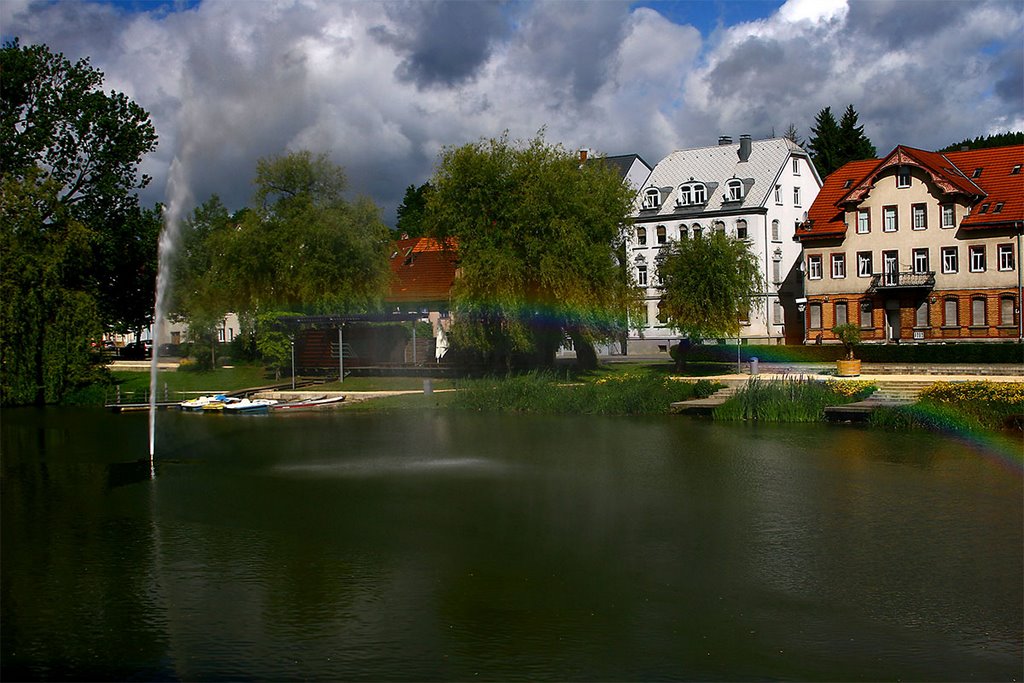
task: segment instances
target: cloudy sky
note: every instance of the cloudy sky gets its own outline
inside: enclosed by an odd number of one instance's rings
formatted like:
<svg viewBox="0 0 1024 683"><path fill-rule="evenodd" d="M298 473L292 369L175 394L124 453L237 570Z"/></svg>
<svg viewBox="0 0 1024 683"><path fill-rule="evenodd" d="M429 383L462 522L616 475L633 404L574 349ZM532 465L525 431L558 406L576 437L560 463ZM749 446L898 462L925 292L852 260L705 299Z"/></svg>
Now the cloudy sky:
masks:
<svg viewBox="0 0 1024 683"><path fill-rule="evenodd" d="M73 59L86 56L106 75L106 88L125 92L150 112L161 143L141 169L155 178L142 197L146 204L164 200L170 164L177 156L197 202L217 192L231 209L248 203L256 159L294 149L322 150L346 169L353 192L374 197L389 223L406 187L429 179L441 148L508 133L514 138L529 138L544 127L548 141L611 155L637 153L652 165L674 149L714 144L720 134L781 135L792 122L806 140L816 112L828 105L838 114L852 102L880 154L901 143L931 150L973 136L1024 128L1024 2L1020 0L721 0L643 1L383 2L323 0L184 0L172 1L1 0L0 29L5 40L18 35L23 43L44 43Z"/></svg>

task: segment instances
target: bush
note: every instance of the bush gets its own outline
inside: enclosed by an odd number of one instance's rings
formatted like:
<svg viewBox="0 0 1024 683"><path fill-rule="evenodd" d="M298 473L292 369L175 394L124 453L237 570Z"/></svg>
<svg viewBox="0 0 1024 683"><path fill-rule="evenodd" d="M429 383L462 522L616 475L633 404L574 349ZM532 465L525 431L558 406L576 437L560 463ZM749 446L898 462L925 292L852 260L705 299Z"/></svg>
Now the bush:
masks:
<svg viewBox="0 0 1024 683"><path fill-rule="evenodd" d="M977 343L966 342L945 344L860 344L857 348L857 356L865 362L934 363L951 364L955 363L1022 364L1024 349L1019 343ZM832 362L843 357L843 347L837 344L823 345L742 345L740 349L741 359L748 362L751 357L758 357L761 362ZM696 345L691 346L687 355L687 362L736 362L737 345Z"/></svg>
<svg viewBox="0 0 1024 683"><path fill-rule="evenodd" d="M811 422L823 420L825 407L851 402L871 393L875 387L865 382L847 388L846 382L831 381L825 382L804 378L788 378L780 380L765 380L755 377L750 379L736 395L714 409L713 416L715 420L749 420L767 422Z"/></svg>
<svg viewBox="0 0 1024 683"><path fill-rule="evenodd" d="M500 411L557 414L599 414L612 415L666 414L671 403L696 398L699 392L708 396L719 387L706 380L695 383L678 381L659 373L644 371L609 376L589 383L570 383L548 372L534 372L506 378L492 378L461 381L452 404L458 408L481 411Z"/></svg>

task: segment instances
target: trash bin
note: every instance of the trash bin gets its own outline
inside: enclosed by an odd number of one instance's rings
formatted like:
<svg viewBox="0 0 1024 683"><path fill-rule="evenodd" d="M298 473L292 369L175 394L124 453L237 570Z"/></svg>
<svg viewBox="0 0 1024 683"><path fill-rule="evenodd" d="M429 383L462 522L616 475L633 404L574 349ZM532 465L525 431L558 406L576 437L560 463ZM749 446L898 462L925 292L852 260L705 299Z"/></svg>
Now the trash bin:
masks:
<svg viewBox="0 0 1024 683"><path fill-rule="evenodd" d="M426 395L432 395L432 379L423 379L423 393Z"/></svg>
<svg viewBox="0 0 1024 683"><path fill-rule="evenodd" d="M750 374L753 376L758 375L759 371L759 359L756 357L751 357L750 362Z"/></svg>

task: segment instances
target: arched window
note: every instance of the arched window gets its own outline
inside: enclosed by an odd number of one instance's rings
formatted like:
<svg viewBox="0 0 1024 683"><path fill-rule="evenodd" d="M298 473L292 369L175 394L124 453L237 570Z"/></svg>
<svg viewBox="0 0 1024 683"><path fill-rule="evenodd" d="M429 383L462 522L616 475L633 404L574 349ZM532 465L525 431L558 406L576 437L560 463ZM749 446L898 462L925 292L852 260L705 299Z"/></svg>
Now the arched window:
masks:
<svg viewBox="0 0 1024 683"><path fill-rule="evenodd" d="M693 185L693 204L705 204L707 200L707 193L706 188L703 183Z"/></svg>
<svg viewBox="0 0 1024 683"><path fill-rule="evenodd" d="M771 226L771 239L774 241L780 241L780 227L778 219L773 219Z"/></svg>
<svg viewBox="0 0 1024 683"><path fill-rule="evenodd" d="M739 239L747 239L748 235L747 222L744 218L736 221L736 237Z"/></svg>
<svg viewBox="0 0 1024 683"><path fill-rule="evenodd" d="M679 191L678 203L680 206L695 205L701 205L707 202L707 191L705 185L699 182L690 182L680 186Z"/></svg>
<svg viewBox="0 0 1024 683"><path fill-rule="evenodd" d="M656 234L657 244L661 245L667 243L667 236L666 229L664 225L658 225L656 228Z"/></svg>
<svg viewBox="0 0 1024 683"><path fill-rule="evenodd" d="M688 205L692 203L691 194L691 187L688 185L682 185L679 189L678 203L683 206Z"/></svg>
<svg viewBox="0 0 1024 683"><path fill-rule="evenodd" d="M1000 300L1000 325L1013 325L1016 321L1015 313L1016 305L1015 298L1011 295L1003 295Z"/></svg>
<svg viewBox="0 0 1024 683"><path fill-rule="evenodd" d="M656 188L649 188L645 193L642 208L645 209L655 209L659 207L661 202L660 191Z"/></svg>
<svg viewBox="0 0 1024 683"><path fill-rule="evenodd" d="M643 227L638 227L636 230L636 237L638 246L646 246L646 229Z"/></svg>
<svg viewBox="0 0 1024 683"><path fill-rule="evenodd" d="M743 199L743 185L741 181L734 178L727 181L727 201L738 201Z"/></svg>

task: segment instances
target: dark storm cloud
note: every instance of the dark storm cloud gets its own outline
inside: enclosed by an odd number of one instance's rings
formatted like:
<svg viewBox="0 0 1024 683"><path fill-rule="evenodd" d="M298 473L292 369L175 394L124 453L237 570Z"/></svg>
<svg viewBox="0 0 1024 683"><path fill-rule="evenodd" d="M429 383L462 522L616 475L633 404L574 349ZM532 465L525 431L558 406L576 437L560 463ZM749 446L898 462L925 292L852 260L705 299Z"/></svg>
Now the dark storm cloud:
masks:
<svg viewBox="0 0 1024 683"><path fill-rule="evenodd" d="M965 2L949 1L935 2L928 0L862 0L849 3L847 23L860 34L893 49L900 49L909 43L932 40L938 34L961 25L965 14L976 11L977 2Z"/></svg>
<svg viewBox="0 0 1024 683"><path fill-rule="evenodd" d="M419 87L454 86L471 79L490 56L494 43L507 35L509 29L507 16L500 2L455 2L442 0L428 3L411 3L388 7L387 13L395 27L391 29L379 25L370 28L370 35L406 55L395 74L402 80L415 83Z"/></svg>
<svg viewBox="0 0 1024 683"><path fill-rule="evenodd" d="M1021 108L1024 103L1024 51L1019 44L1015 49L1001 55L1000 61L993 65L992 76L995 83L994 89L996 93L1010 108Z"/></svg>

